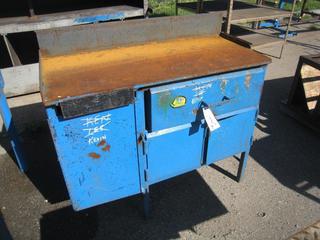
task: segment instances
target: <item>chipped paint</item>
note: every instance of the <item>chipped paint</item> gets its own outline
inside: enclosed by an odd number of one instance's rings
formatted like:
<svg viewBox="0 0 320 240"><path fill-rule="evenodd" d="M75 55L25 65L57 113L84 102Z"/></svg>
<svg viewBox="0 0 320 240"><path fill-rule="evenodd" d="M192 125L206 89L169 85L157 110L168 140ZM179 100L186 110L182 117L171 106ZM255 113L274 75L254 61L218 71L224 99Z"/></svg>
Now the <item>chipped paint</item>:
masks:
<svg viewBox="0 0 320 240"><path fill-rule="evenodd" d="M171 103L174 98L171 96L171 92L169 91L161 93L160 94L158 100L158 104L161 109L165 111L167 111L170 106Z"/></svg>
<svg viewBox="0 0 320 240"><path fill-rule="evenodd" d="M212 87L212 83L207 83L209 84L205 84L201 86L197 86L191 90L194 92L195 92L192 99L192 104L195 104L201 101L202 101L203 97L203 96L206 92L206 91Z"/></svg>
<svg viewBox="0 0 320 240"><path fill-rule="evenodd" d="M106 139L104 139L100 141L97 145L98 147L102 147L101 149L102 151L106 151L110 152L111 145L107 143Z"/></svg>
<svg viewBox="0 0 320 240"><path fill-rule="evenodd" d="M93 159L98 159L102 156L100 154L93 152L92 152L88 154L90 158L91 157Z"/></svg>
<svg viewBox="0 0 320 240"><path fill-rule="evenodd" d="M250 72L247 72L245 79L245 85L248 90L250 87L251 80L252 76L251 76Z"/></svg>
<svg viewBox="0 0 320 240"><path fill-rule="evenodd" d="M222 92L225 92L225 89L228 83L228 80L226 79L222 79L224 80L221 80L220 84L220 88Z"/></svg>
<svg viewBox="0 0 320 240"><path fill-rule="evenodd" d="M238 82L235 87L235 92L237 96L239 93L239 87Z"/></svg>
<svg viewBox="0 0 320 240"><path fill-rule="evenodd" d="M106 143L105 139L101 140L97 145L98 146L102 146L106 144Z"/></svg>
<svg viewBox="0 0 320 240"><path fill-rule="evenodd" d="M103 151L107 151L110 152L111 147L112 146L108 144L102 148Z"/></svg>
<svg viewBox="0 0 320 240"><path fill-rule="evenodd" d="M143 141L141 140L143 140L141 134L140 135L138 138L137 142L138 144L142 144Z"/></svg>

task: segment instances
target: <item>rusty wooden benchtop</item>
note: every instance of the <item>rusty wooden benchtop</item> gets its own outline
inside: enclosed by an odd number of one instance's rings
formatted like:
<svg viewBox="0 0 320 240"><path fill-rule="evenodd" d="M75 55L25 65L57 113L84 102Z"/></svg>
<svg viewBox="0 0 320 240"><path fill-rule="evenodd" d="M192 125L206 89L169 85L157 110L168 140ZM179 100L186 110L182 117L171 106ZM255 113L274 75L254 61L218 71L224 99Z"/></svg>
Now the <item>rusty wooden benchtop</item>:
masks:
<svg viewBox="0 0 320 240"><path fill-rule="evenodd" d="M40 52L40 61L41 69L40 74L41 92L43 101L46 106L52 105L65 98L98 93L110 92L117 89L132 88L135 86L148 85L155 83L166 81L175 81L242 69L268 64L270 59L254 51L238 45L217 35L211 36L180 38L158 42L152 42L144 44L109 49L75 53L67 55L49 56L44 51Z"/></svg>

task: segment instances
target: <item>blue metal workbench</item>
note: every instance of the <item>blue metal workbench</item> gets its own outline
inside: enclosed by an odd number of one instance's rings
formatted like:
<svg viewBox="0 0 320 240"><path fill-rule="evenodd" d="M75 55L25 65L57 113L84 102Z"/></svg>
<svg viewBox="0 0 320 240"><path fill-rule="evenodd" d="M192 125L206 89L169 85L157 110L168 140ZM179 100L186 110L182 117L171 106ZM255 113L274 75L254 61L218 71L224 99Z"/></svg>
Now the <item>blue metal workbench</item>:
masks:
<svg viewBox="0 0 320 240"><path fill-rule="evenodd" d="M79 210L140 193L146 197L145 206L148 211L148 197L150 185L215 162L236 154L241 154L241 158L238 177L243 175L251 144L253 131L257 115L266 67L270 60L262 55L218 36L221 24L221 15L204 14L204 15L138 20L124 22L100 24L92 27L82 26L53 31L43 31L38 33L40 48L41 92L58 157L74 209ZM204 108L210 111L219 122L220 128L213 131L208 130L208 121L203 115Z"/></svg>

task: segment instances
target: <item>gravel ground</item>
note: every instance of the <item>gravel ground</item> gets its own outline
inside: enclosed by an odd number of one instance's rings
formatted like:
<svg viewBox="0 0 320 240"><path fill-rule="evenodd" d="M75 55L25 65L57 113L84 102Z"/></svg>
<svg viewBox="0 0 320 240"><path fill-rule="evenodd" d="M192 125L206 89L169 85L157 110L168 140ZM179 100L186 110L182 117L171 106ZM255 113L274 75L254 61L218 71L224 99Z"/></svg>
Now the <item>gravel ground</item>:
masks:
<svg viewBox="0 0 320 240"><path fill-rule="evenodd" d="M10 156L5 153L5 149L10 149L3 133L1 138L0 177L0 209L10 232L14 240L42 239L165 239L283 239L320 219L320 138L311 131L279 112L279 102L287 96L299 55L320 52L320 35L319 31L301 33L290 41L281 60L274 58L269 68L261 102L261 110L255 131L254 140L245 176L240 184L228 176L236 173L238 162L232 158L219 162L218 166L228 171L227 175L219 172L215 166L206 166L201 169L155 185L151 187L152 215L149 220L144 220L142 216L140 196L136 196L89 209L78 213L72 210L61 173L45 118L39 95L35 94L9 100L17 124L27 150L27 155L30 162L30 170L26 175L20 174ZM279 54L279 46L271 46L261 51L271 55Z"/></svg>

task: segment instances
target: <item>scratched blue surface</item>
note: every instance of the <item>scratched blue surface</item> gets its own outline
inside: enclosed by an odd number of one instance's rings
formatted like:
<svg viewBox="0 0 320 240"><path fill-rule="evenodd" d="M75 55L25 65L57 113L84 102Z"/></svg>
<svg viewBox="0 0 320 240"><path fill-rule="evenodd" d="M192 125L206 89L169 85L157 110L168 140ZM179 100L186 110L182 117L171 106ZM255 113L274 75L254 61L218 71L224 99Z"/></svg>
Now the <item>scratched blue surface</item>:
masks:
<svg viewBox="0 0 320 240"><path fill-rule="evenodd" d="M117 13L104 14L93 16L84 17L80 17L75 19L74 22L79 24L88 23L94 23L106 21L116 20L123 19L125 18L125 14L122 12L115 12Z"/></svg>
<svg viewBox="0 0 320 240"><path fill-rule="evenodd" d="M56 112L53 108L48 108L47 112L49 125L53 136L55 146L64 177L74 209L79 210L135 194L140 192L139 172L136 145L135 127L134 118L134 108L132 104L128 106L115 109L68 120L62 120L57 117Z"/></svg>
<svg viewBox="0 0 320 240"><path fill-rule="evenodd" d="M245 108L258 106L263 85L265 70L264 68L257 68L248 70L201 78L195 80L174 84L170 84L150 89L150 103L151 129L154 131L171 127L190 122L196 121L197 111L202 103L207 104L211 109L215 115L219 115ZM186 98L186 105L179 108L173 108L169 105L177 96L182 96Z"/></svg>

